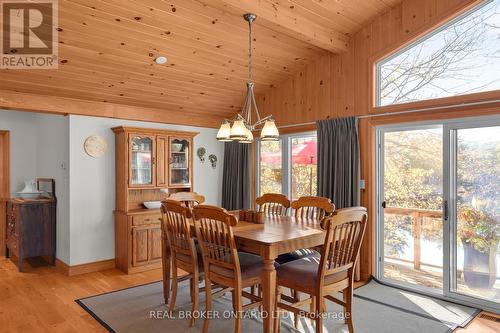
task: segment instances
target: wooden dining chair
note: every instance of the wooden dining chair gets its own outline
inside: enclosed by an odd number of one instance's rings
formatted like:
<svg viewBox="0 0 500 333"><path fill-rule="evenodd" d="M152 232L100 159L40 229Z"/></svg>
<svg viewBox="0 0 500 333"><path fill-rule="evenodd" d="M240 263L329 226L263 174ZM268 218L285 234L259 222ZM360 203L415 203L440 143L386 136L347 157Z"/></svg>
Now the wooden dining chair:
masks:
<svg viewBox="0 0 500 333"><path fill-rule="evenodd" d="M270 193L266 193L256 199L256 203L259 207L258 211L266 215L271 216L275 215L282 216L286 216L288 209L290 206L290 202L286 196L282 194Z"/></svg>
<svg viewBox="0 0 500 333"><path fill-rule="evenodd" d="M211 311L212 304L211 282L217 283L222 286L231 288L233 307L235 314L235 332L239 333L241 329L241 323L242 311L260 306L262 302L261 298L243 290L245 288L261 284L261 277L263 270L263 262L260 257L252 254L237 251L232 228L237 224L236 217L221 208L208 205L197 205L193 209L197 239L200 245L203 258L206 286L206 312ZM204 333L208 332L209 316L206 316L203 328ZM242 296L251 300L249 304L243 305Z"/></svg>
<svg viewBox="0 0 500 333"><path fill-rule="evenodd" d="M313 196L303 196L291 203L294 217L298 219L311 219L320 220L327 216L331 215L336 208L329 198ZM276 263L283 264L312 256L318 257L320 255L319 248L309 249L306 248L279 255L276 259ZM292 296L295 302L300 302L300 295L298 291L294 289L291 289ZM298 325L298 317L295 315L294 324L296 328Z"/></svg>
<svg viewBox="0 0 500 333"><path fill-rule="evenodd" d="M192 216L190 208L186 207L179 201L166 199L168 200L163 201L161 206L162 220L162 234L166 236L170 247L173 276L172 274L172 294L169 306L169 311L173 311L175 307L179 280L177 269L180 268L189 274L181 279L183 280L190 279L190 288L192 304L192 312L196 311L198 306L199 284L200 279L203 275L203 264L201 256L198 253L194 240L191 235L189 220ZM191 316L190 326L195 325L195 316ZM167 288L170 286L163 286Z"/></svg>
<svg viewBox="0 0 500 333"><path fill-rule="evenodd" d="M332 214L335 208L334 204L328 198L311 196L304 196L306 197L301 197L297 200L292 202L291 206L293 210L294 217L298 219L313 219L320 220L326 216ZM292 252L279 255L276 260L280 265L291 261L296 260L312 255L320 255L315 249L300 249Z"/></svg>
<svg viewBox="0 0 500 333"><path fill-rule="evenodd" d="M205 202L205 197L195 192L184 192L180 191L182 192L178 192L172 193L169 197L169 199L176 200L181 202L187 207L192 208L196 205L201 204Z"/></svg>
<svg viewBox="0 0 500 333"><path fill-rule="evenodd" d="M308 294L310 298L297 302L293 297L277 294L277 308L293 312L295 316L304 315L315 320L317 333L321 333L323 326L323 314L326 310L324 299L329 300L344 307L346 321L350 333L354 333L352 314L354 275L355 266L366 229L367 217L366 207L355 207L337 210L333 215L323 219L321 226L326 232L325 240L321 255L308 257L281 265L277 269L277 278L278 288L287 287ZM343 291L343 302L330 294L339 291ZM310 303L310 311L306 312L297 306ZM279 317L276 324L279 331Z"/></svg>
<svg viewBox="0 0 500 333"><path fill-rule="evenodd" d="M335 209L334 205L329 198L313 196L304 196L293 202L292 201L291 206L294 212L294 216L298 218L311 219L321 219L328 215L332 214Z"/></svg>

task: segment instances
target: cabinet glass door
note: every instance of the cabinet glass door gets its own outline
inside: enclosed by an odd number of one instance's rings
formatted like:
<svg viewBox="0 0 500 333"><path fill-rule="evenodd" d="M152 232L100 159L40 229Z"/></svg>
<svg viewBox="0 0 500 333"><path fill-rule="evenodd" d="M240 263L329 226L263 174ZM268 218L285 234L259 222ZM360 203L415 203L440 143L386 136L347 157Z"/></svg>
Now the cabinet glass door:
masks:
<svg viewBox="0 0 500 333"><path fill-rule="evenodd" d="M153 171L154 159L154 138L146 136L132 136L130 141L131 146L130 159L130 186L149 186L154 185L154 175Z"/></svg>
<svg viewBox="0 0 500 333"><path fill-rule="evenodd" d="M169 186L189 186L191 182L190 155L191 144L190 140L183 138L170 138L170 145L169 149L170 153L169 176Z"/></svg>

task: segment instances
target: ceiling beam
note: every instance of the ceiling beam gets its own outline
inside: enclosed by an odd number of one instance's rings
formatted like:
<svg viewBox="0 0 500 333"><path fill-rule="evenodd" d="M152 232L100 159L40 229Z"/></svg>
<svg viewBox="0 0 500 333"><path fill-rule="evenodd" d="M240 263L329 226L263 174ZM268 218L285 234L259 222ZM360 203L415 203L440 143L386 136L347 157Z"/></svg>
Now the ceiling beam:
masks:
<svg viewBox="0 0 500 333"><path fill-rule="evenodd" d="M163 109L140 107L125 105L69 98L28 93L23 93L7 90L0 90L0 109L46 113L65 115L71 114L78 115L101 117L151 122L217 128L222 120L220 116L205 115L201 116L195 113L185 111L171 111Z"/></svg>
<svg viewBox="0 0 500 333"><path fill-rule="evenodd" d="M268 0L201 0L208 6L215 7L233 14L243 15L244 13L251 12L257 15L257 22L275 31L286 34L297 39L334 53L341 53L347 51L349 40L348 36L318 24L294 12L288 1Z"/></svg>

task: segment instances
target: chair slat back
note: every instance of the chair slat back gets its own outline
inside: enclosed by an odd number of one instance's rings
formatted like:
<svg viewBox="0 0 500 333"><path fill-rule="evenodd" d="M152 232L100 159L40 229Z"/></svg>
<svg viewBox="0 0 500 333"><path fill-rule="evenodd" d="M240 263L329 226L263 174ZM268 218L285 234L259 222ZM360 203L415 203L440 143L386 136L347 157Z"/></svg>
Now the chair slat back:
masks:
<svg viewBox="0 0 500 333"><path fill-rule="evenodd" d="M325 217L321 223L322 228L327 231L321 257L320 268L319 274L322 280L325 276L346 270L350 270L351 275L357 259L363 239L366 228L367 218L367 212L365 207L353 207L352 208L340 209L334 212L332 216Z"/></svg>
<svg viewBox="0 0 500 333"><path fill-rule="evenodd" d="M232 229L237 223L236 217L228 213L225 209L214 206L206 205L196 205L193 210L197 239L201 249L205 266L206 272L212 270L212 266L220 266L220 267L233 270L235 277L241 276L238 256L236 246Z"/></svg>
<svg viewBox="0 0 500 333"><path fill-rule="evenodd" d="M188 219L190 219L192 215L191 210L183 205L179 201L167 199L168 200L163 201L161 206L162 220L162 234L166 236L169 242L172 253L178 252L195 257L196 257L196 250L194 242L191 236L190 228Z"/></svg>
<svg viewBox="0 0 500 333"><path fill-rule="evenodd" d="M201 204L205 202L205 197L195 192L175 192L175 193L170 194L169 199L176 200L182 202L185 206L189 208L193 208L196 205Z"/></svg>
<svg viewBox="0 0 500 333"><path fill-rule="evenodd" d="M256 203L259 207L259 211L269 216L285 216L290 206L290 202L286 196L282 194L271 193L267 193L262 196L256 199Z"/></svg>
<svg viewBox="0 0 500 333"><path fill-rule="evenodd" d="M292 202L291 205L294 211L294 215L296 218L313 219L322 219L326 216L330 215L334 211L335 207L328 198L312 196L304 196L306 197L301 197L297 200Z"/></svg>

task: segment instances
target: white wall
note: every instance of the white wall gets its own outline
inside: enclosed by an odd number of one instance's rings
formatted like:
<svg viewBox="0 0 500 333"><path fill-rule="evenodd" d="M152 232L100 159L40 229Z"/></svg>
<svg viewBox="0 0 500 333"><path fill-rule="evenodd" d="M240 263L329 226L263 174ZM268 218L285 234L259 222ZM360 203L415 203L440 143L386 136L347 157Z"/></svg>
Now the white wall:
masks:
<svg viewBox="0 0 500 333"><path fill-rule="evenodd" d="M37 125L38 129L37 144L38 149L37 166L37 177L42 178L54 178L56 186L57 208L57 234L56 241L57 257L65 263L69 262L70 244L69 235L70 231L69 214L69 172L68 168L69 160L69 118L62 116L42 114L37 114Z"/></svg>
<svg viewBox="0 0 500 333"><path fill-rule="evenodd" d="M57 242L56 246L57 252L57 257L65 262L69 262L69 201L68 170L64 168L68 163L69 158L68 133L69 117L14 111L0 110L0 129L10 130L10 191L12 196L24 187L24 181L40 177L49 178L54 178L56 182L56 195L58 199L57 210Z"/></svg>
<svg viewBox="0 0 500 333"><path fill-rule="evenodd" d="M5 130L9 130L10 142L10 191L12 195L21 190L24 186L24 181L36 178L37 172L37 161L38 145L37 147L38 136L37 119L36 114L24 112L16 112L4 110L0 110L0 129Z"/></svg>
<svg viewBox="0 0 500 333"><path fill-rule="evenodd" d="M113 212L115 205L115 171L114 134L110 128L118 126L128 126L193 131L200 132L194 139L194 190L206 196L206 203L220 205L222 175L223 145L215 140L216 130L212 129L121 120L105 118L78 116L61 116L15 111L0 110L0 129L10 130L10 177L12 194L22 189L25 180L41 177L55 178L58 201L57 220L57 257L69 265L75 265L114 258L114 219ZM108 153L100 158L92 158L85 153L83 147L84 140L92 134L101 135L108 144ZM203 145L207 151L206 163L202 164L196 156L196 150ZM217 169L212 169L208 160L208 154L215 154L218 158Z"/></svg>
<svg viewBox="0 0 500 333"><path fill-rule="evenodd" d="M216 130L212 129L121 120L116 119L80 116L70 115L69 119L70 183L70 219L71 223L70 234L71 251L69 264L74 265L114 258L114 221L113 212L115 205L115 165L114 134L110 128L118 126L128 126L193 131L200 132L194 139L194 190L206 196L206 203L220 205L221 201L221 194L223 145L216 140ZM102 157L96 159L86 155L83 149L84 140L89 136L94 134L103 137L108 145L108 152ZM207 160L203 165L196 156L196 151L201 145L207 149ZM214 153L218 158L218 164L216 169L212 169L208 160L208 155Z"/></svg>

